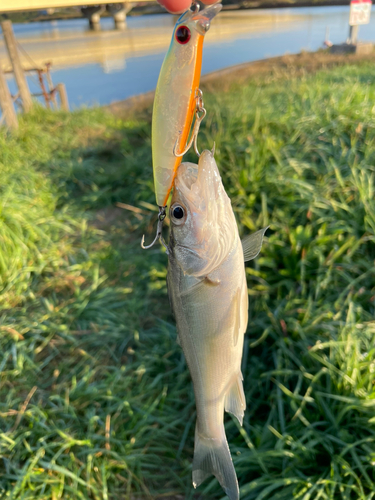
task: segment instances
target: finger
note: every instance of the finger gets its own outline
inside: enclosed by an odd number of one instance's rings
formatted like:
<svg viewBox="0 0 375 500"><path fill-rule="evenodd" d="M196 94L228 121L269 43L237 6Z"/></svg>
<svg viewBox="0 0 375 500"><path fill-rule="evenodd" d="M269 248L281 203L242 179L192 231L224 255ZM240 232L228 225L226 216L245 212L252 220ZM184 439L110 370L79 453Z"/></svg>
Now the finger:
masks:
<svg viewBox="0 0 375 500"><path fill-rule="evenodd" d="M189 8L191 4L191 0L158 0L158 3L162 5L164 7L171 13L175 14L179 14L185 11ZM213 0L208 0L211 1Z"/></svg>

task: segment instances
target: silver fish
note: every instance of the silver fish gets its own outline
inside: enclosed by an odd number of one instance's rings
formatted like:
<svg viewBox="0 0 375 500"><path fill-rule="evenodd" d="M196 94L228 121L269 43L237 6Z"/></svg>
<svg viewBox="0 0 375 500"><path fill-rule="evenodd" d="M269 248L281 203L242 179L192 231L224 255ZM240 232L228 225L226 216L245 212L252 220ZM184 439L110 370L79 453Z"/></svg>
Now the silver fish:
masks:
<svg viewBox="0 0 375 500"><path fill-rule="evenodd" d="M247 237L242 245L230 200L226 193L212 152L206 150L201 154L198 165L182 162L177 171L170 211L171 229L168 252L169 261L167 278L170 301L176 319L179 342L183 350L193 381L197 412L192 480L195 488L212 474L216 477L230 500L239 499L238 483L224 429L224 410L236 416L241 425L246 405L242 382L241 365L244 335L248 320L248 296L244 262L257 256L261 248L265 228Z"/></svg>

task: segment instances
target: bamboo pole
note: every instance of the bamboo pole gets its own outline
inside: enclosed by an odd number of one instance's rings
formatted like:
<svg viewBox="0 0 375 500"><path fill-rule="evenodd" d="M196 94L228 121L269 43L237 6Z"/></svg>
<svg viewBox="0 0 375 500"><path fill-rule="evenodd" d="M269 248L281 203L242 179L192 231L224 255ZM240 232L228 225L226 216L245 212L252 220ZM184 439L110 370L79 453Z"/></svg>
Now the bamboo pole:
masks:
<svg viewBox="0 0 375 500"><path fill-rule="evenodd" d="M16 113L14 107L12 98L4 75L0 63L0 105L6 124L9 128L14 130L18 128L18 121Z"/></svg>
<svg viewBox="0 0 375 500"><path fill-rule="evenodd" d="M66 89L65 84L61 83L60 83L56 85L56 90L59 94L61 106L61 110L62 109L66 111L69 111L69 104Z"/></svg>
<svg viewBox="0 0 375 500"><path fill-rule="evenodd" d="M27 112L31 110L33 105L31 95L20 59L17 47L16 39L15 39L12 26L12 22L8 20L1 22L2 29L9 56L13 69L15 77L20 94L24 111Z"/></svg>

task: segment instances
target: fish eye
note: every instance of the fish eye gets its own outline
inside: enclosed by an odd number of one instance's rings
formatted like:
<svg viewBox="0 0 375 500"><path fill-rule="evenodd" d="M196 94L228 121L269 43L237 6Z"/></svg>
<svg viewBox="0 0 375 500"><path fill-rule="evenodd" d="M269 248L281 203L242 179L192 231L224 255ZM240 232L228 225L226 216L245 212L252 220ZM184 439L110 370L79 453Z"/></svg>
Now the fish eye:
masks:
<svg viewBox="0 0 375 500"><path fill-rule="evenodd" d="M173 217L177 219L182 219L184 216L184 211L182 207L180 206L175 206L173 209Z"/></svg>
<svg viewBox="0 0 375 500"><path fill-rule="evenodd" d="M185 44L188 43L191 37L191 33L190 29L186 26L181 26L176 30L176 34L175 34L177 42L181 44Z"/></svg>
<svg viewBox="0 0 375 500"><path fill-rule="evenodd" d="M173 222L178 225L182 224L185 220L185 218L186 210L180 204L176 203L171 207L170 211L170 215Z"/></svg>

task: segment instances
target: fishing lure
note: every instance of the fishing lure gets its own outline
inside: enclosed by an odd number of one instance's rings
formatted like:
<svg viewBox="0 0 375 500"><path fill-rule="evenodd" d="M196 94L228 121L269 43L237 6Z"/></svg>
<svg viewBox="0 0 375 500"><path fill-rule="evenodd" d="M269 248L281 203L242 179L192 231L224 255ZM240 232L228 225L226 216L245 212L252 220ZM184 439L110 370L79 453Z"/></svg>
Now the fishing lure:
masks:
<svg viewBox="0 0 375 500"><path fill-rule="evenodd" d="M210 27L210 22L222 8L222 4L214 4L200 11L197 4L194 11L190 10L181 15L175 26L170 46L163 63L159 77L154 100L152 124L152 151L156 201L159 206L165 206L167 202L177 168L181 161L181 151L175 151L176 140L180 149L184 148L189 134L199 98L199 88L202 60L202 53L204 36Z"/></svg>
<svg viewBox="0 0 375 500"><path fill-rule="evenodd" d="M165 216L165 209L176 172L182 157L192 145L193 141L196 149L196 139L200 123L205 115L202 98L202 94L199 88L202 60L202 53L204 37L210 26L210 22L221 10L222 4L214 4L199 11L199 6L195 5L194 10L189 10L180 16L175 26L170 46L163 63L159 77L154 100L152 124L152 151L153 167L156 201L160 209L158 221L162 223ZM186 145L195 114L196 119L191 139ZM156 238L150 246L160 237L159 230L159 224Z"/></svg>

